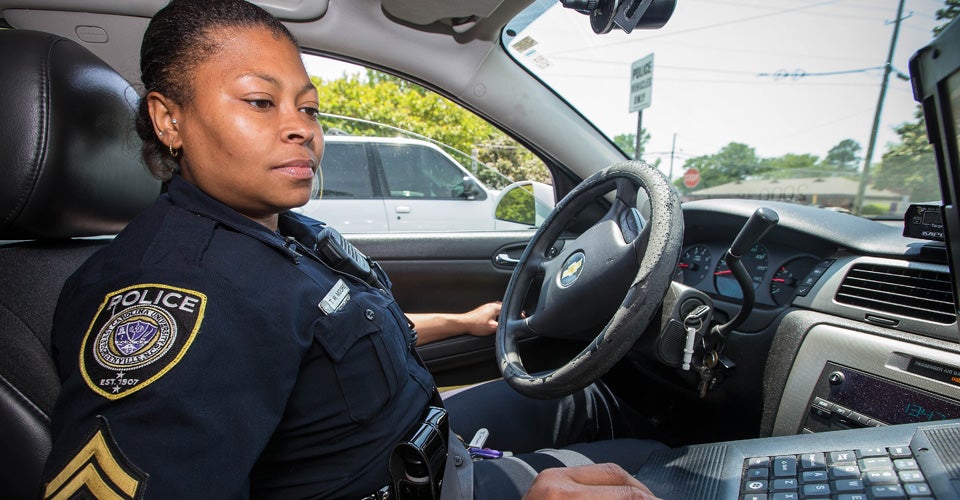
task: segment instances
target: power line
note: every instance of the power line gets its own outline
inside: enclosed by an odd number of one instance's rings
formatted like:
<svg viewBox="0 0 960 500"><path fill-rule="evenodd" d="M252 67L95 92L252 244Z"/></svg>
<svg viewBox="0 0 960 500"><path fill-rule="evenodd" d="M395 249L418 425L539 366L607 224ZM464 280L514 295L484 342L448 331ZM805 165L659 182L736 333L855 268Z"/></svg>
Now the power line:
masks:
<svg viewBox="0 0 960 500"><path fill-rule="evenodd" d="M649 40L685 34L737 24L793 12L795 12L830 4L838 2L840 0L825 0L825 1L813 4L804 5L746 17L681 30L657 33L643 38L643 40ZM612 42L607 44L590 47L572 49L555 53L555 54L572 53L587 50L605 48L635 41L631 39Z"/></svg>
<svg viewBox="0 0 960 500"><path fill-rule="evenodd" d="M842 70L823 72L808 72L799 68L791 72L791 71L781 69L771 73L762 72L755 75L759 77L772 77L775 79L789 78L798 79L806 77L827 76L831 76L848 74L861 73L883 69L883 66L874 66L874 67L846 70Z"/></svg>

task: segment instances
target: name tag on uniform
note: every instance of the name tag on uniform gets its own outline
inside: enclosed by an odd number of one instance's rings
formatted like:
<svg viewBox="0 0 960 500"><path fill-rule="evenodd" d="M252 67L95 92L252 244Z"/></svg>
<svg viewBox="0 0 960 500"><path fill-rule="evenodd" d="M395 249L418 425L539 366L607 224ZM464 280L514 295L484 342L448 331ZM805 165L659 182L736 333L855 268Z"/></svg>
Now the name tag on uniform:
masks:
<svg viewBox="0 0 960 500"><path fill-rule="evenodd" d="M340 310L350 299L349 288L342 279L338 279L332 288L319 303L318 306L323 312L329 315Z"/></svg>

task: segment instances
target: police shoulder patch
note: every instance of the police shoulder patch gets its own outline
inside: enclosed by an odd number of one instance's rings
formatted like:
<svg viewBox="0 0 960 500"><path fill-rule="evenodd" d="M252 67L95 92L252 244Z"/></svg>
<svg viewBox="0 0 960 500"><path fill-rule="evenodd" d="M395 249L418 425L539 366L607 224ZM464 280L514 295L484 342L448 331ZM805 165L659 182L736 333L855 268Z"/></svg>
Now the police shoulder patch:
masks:
<svg viewBox="0 0 960 500"><path fill-rule="evenodd" d="M142 499L148 474L141 471L124 456L111 435L105 418L98 415L96 428L89 439L61 471L45 485L43 499L73 499L77 498L116 499Z"/></svg>
<svg viewBox="0 0 960 500"><path fill-rule="evenodd" d="M116 400L142 389L158 379L174 367L187 352L199 330L203 318L207 297L200 292L159 284L139 284L108 293L99 308L83 340L79 363L82 375L88 386L96 393L108 399Z"/></svg>

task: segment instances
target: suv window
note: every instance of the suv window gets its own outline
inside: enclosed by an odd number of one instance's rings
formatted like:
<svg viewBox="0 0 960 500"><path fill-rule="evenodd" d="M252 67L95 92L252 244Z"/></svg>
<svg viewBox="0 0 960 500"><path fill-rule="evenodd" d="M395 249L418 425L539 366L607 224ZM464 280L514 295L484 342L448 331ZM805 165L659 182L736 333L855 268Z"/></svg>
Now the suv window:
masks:
<svg viewBox="0 0 960 500"><path fill-rule="evenodd" d="M338 144L325 149L318 175L320 182L320 191L314 196L315 200L320 196L332 198L374 198L374 193L367 156L363 144Z"/></svg>
<svg viewBox="0 0 960 500"><path fill-rule="evenodd" d="M377 144L376 146L383 169L389 197L397 197L440 198L444 199L461 198L464 174L448 160L435 151L421 146L393 144Z"/></svg>
<svg viewBox="0 0 960 500"><path fill-rule="evenodd" d="M429 90L395 76L359 66L305 53L303 60L319 95L321 123L326 135L326 147L317 178L318 193L299 211L328 223L344 233L398 231L478 231L529 230L543 220L541 213L553 206L550 172L539 158L503 132L465 108ZM512 204L506 212L497 208L507 193L520 189L526 201ZM508 212L512 216L497 218L499 214Z"/></svg>

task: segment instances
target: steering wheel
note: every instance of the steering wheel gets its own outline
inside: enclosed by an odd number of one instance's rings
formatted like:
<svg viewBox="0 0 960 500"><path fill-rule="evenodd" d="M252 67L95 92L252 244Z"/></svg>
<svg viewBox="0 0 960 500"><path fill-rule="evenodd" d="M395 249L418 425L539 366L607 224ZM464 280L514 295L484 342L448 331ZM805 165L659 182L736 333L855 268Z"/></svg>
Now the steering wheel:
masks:
<svg viewBox="0 0 960 500"><path fill-rule="evenodd" d="M658 170L643 162L625 160L592 175L577 186L558 203L528 244L514 270L504 296L496 337L496 356L503 378L518 392L531 398L550 399L568 395L587 386L608 371L627 353L647 327L663 301L676 270L683 240L683 222L678 192ZM526 373L519 351L519 340L540 337L590 341L584 349L561 367L546 372ZM561 235L569 224L583 209L611 191L615 191L614 201L608 211L591 227L572 240L560 240ZM539 285L536 309L526 310L529 295ZM638 199L649 209L649 220L644 221L640 214ZM647 194L645 199L639 196L641 190Z"/></svg>

